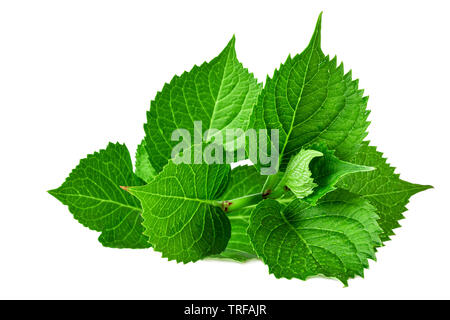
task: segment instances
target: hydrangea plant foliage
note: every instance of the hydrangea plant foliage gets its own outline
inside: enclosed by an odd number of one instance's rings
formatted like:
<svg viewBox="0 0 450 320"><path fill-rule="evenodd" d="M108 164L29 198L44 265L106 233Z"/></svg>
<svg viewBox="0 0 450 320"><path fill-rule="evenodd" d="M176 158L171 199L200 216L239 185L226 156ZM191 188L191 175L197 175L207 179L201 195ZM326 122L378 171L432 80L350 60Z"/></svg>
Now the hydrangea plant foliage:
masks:
<svg viewBox="0 0 450 320"><path fill-rule="evenodd" d="M234 36L217 57L175 77L164 86L151 103L144 128L145 136L137 149L134 169L129 151L123 143L109 143L106 148L84 157L60 187L48 192L68 207L74 218L87 227L100 233L99 241L106 247L137 249L153 248L169 260L186 263L208 258L230 259L241 262L251 259L260 259L277 278L296 278L304 280L317 275L338 279L346 284L350 278L363 275L369 259L374 260L377 249L394 234L393 230L397 228L411 196L432 187L403 181L380 152L365 139L369 125L367 99L350 72L344 72L343 64L323 53L321 46L321 14L310 42L303 52L287 59L262 85L237 59ZM276 142L270 134L265 135L266 146L277 146L275 174L261 174L265 164L250 155L248 143L232 149L227 141L223 153L227 156L242 151L254 164L232 168L228 163L206 163L194 157L190 163L177 161L171 153L177 143L172 137L175 129L183 129L186 134L195 135L202 131L201 141L193 141L189 148L202 148L217 144L228 129L276 131L279 135ZM238 135L231 145L239 146L238 140L248 142Z"/></svg>

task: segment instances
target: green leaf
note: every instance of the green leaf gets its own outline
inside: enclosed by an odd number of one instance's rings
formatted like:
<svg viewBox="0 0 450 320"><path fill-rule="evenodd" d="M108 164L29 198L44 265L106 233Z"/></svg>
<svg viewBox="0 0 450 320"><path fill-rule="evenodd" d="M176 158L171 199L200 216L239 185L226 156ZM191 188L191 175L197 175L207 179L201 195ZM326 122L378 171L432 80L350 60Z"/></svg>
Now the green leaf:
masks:
<svg viewBox="0 0 450 320"><path fill-rule="evenodd" d="M136 175L146 182L150 182L154 177L156 173L150 162L148 154L146 148L146 144L145 140L142 140L141 144L139 144L136 153L136 169L135 171Z"/></svg>
<svg viewBox="0 0 450 320"><path fill-rule="evenodd" d="M230 236L230 222L222 210L216 206L221 204L216 200L220 197L227 185L230 171L229 165L183 164L175 165L171 160L164 168L148 185L128 188L128 191L140 200L143 208L143 224L145 228L144 234L148 236L154 250L162 252L163 257L185 263L198 260L210 255L219 254L225 249Z"/></svg>
<svg viewBox="0 0 450 320"><path fill-rule="evenodd" d="M375 259L375 248L381 244L378 235L381 231L376 222L377 218L376 209L367 201L347 192L336 191L321 200L317 206L312 206L301 200L295 200L283 210L278 202L270 199L262 202L255 208L251 215L248 233L257 254L269 267L269 271L277 277L306 279L311 276L320 275L337 278L346 285L348 279L358 275L363 276L363 271L368 265L368 259Z"/></svg>
<svg viewBox="0 0 450 320"><path fill-rule="evenodd" d="M186 129L194 136L194 121L202 121L202 132L211 129L215 129L224 134L226 129L234 129L239 128L245 131L249 125L253 107L262 88L250 72L236 59L235 44L234 36L222 52L210 62L204 63L200 66L196 66L190 71L174 77L169 84L164 85L162 90L151 103L150 110L147 114L147 122L144 126L146 137L147 149L153 167L158 173L171 157L171 151L178 141L171 141L172 132L177 129ZM210 133L206 140L211 140L215 135Z"/></svg>
<svg viewBox="0 0 450 320"><path fill-rule="evenodd" d="M335 186L340 179L349 174L374 170L376 168L353 164L349 162L343 161L334 155L334 151L329 150L324 144L311 146L313 149L321 152L324 155L311 161L310 167L314 181L317 185L312 194L303 200L315 205L318 200L326 194L336 189Z"/></svg>
<svg viewBox="0 0 450 320"><path fill-rule="evenodd" d="M120 188L120 186L135 185L141 185L145 183L134 174L129 152L125 145L109 143L106 149L94 153L81 160L79 164L70 174L64 183L59 188L47 191L64 204L68 206L75 219L85 226L93 230L102 232L98 240L106 247L119 248L146 248L150 246L148 239L143 233L141 213L141 207L139 201L131 195Z"/></svg>
<svg viewBox="0 0 450 320"><path fill-rule="evenodd" d="M310 163L314 158L323 156L321 152L314 150L301 150L298 154L291 159L288 165L285 173L279 185L282 187L287 186L297 198L302 199L313 193L313 189L317 186L311 176L311 172L309 168Z"/></svg>
<svg viewBox="0 0 450 320"><path fill-rule="evenodd" d="M369 142L363 142L361 147L351 160L351 162L367 166L376 167L375 171L357 173L344 177L338 186L360 195L374 205L380 218L378 222L383 231L381 238L384 241L389 240L389 236L394 235L393 229L397 228L401 225L397 222L405 217L401 214L407 210L405 206L409 202L409 198L416 193L432 188L432 186L426 185L414 184L400 179L399 174L394 174L395 168L388 164L382 153L377 151L375 147L369 146Z"/></svg>
<svg viewBox="0 0 450 320"><path fill-rule="evenodd" d="M363 91L358 89L358 80L352 80L351 71L344 75L344 68L342 64L337 67L336 58L331 60L323 54L320 46L321 38L321 15L320 15L312 38L307 48L300 54L292 58L289 56L284 64L275 72L273 77L267 79L254 112L253 120L255 128L279 129L280 168L283 172L291 157L314 143L325 142L330 150L336 150L336 155L345 161L357 150L361 142L366 135L368 124L366 120L369 113L366 109L368 97L363 97Z"/></svg>
<svg viewBox="0 0 450 320"><path fill-rule="evenodd" d="M247 231L250 215L253 209L247 208L242 209L230 212L227 215L230 220L231 226L231 236L225 251L216 257L231 259L242 262L256 258L256 255L253 249L248 236ZM229 187L221 197L222 200L229 200L261 192L267 176L263 176L252 166L239 166L232 170L230 178Z"/></svg>

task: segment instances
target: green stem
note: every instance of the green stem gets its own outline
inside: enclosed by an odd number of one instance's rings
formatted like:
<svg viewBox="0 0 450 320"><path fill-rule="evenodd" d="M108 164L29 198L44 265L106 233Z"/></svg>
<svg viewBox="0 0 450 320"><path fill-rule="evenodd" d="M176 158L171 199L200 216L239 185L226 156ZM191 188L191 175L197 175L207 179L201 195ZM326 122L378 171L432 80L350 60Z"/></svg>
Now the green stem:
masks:
<svg viewBox="0 0 450 320"><path fill-rule="evenodd" d="M262 192L264 192L269 191L274 189L279 180L279 178L275 173L274 175L270 175L266 180L265 184L264 184Z"/></svg>
<svg viewBox="0 0 450 320"><path fill-rule="evenodd" d="M234 211L243 208L253 206L257 204L264 199L261 193L256 193L258 194L253 194L246 196L229 200L219 201L216 202L216 206L217 206L221 207L223 211L228 212Z"/></svg>
<svg viewBox="0 0 450 320"><path fill-rule="evenodd" d="M265 199L275 199L281 203L288 202L292 201L292 199L281 199L287 192L281 188L269 194L261 193L257 193L242 197L229 200L219 201L215 201L214 205L221 208L226 213L238 210L239 209L253 207L257 205L260 202Z"/></svg>
<svg viewBox="0 0 450 320"><path fill-rule="evenodd" d="M277 188L274 190L269 194L268 194L266 198L275 199L277 199L283 196L286 192L287 191L282 188Z"/></svg>
<svg viewBox="0 0 450 320"><path fill-rule="evenodd" d="M214 206L219 207L226 213L238 210L243 208L254 207L260 202L265 199L275 199L281 202L287 202L292 200L290 199L280 199L284 197L289 189L283 186L280 182L280 175L269 175L260 193L253 194L229 200L218 201L214 201L213 204Z"/></svg>

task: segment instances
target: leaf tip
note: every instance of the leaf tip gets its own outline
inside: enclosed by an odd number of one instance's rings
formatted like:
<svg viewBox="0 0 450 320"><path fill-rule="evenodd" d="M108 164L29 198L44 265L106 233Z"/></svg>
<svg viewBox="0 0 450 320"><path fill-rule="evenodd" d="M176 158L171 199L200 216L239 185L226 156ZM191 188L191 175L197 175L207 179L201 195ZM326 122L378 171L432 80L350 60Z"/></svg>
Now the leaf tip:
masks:
<svg viewBox="0 0 450 320"><path fill-rule="evenodd" d="M322 20L323 11L321 11L318 17L316 24L316 30L320 35Z"/></svg>
<svg viewBox="0 0 450 320"><path fill-rule="evenodd" d="M430 185L422 185L422 191L424 191L430 189L434 189L434 186Z"/></svg>
<svg viewBox="0 0 450 320"><path fill-rule="evenodd" d="M321 12L318 17L313 35L308 46L310 48L319 48L320 50L321 44L321 31L322 17L322 13L324 12Z"/></svg>
<svg viewBox="0 0 450 320"><path fill-rule="evenodd" d="M227 46L228 47L233 49L235 48L235 44L236 38L234 32Z"/></svg>
<svg viewBox="0 0 450 320"><path fill-rule="evenodd" d="M361 171L363 172L367 172L377 170L377 168L376 167L368 166L361 166Z"/></svg>
<svg viewBox="0 0 450 320"><path fill-rule="evenodd" d="M323 12L322 10L319 14L317 22L317 24L321 24L322 17L323 13Z"/></svg>

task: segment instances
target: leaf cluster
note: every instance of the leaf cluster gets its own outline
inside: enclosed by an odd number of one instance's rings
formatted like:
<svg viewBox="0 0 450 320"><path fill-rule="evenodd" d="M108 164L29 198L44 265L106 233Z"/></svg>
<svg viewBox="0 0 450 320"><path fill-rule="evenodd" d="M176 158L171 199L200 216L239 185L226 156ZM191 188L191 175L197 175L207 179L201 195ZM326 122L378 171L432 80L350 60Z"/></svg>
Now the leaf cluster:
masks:
<svg viewBox="0 0 450 320"><path fill-rule="evenodd" d="M101 233L99 240L105 247L138 249L151 247L168 259L186 263L208 258L230 259L241 262L259 258L276 277L305 279L319 275L338 279L346 285L349 278L362 275L370 259L375 259L376 250L392 236L411 196L431 187L402 181L380 152L363 139L367 136L368 99L349 72L345 73L343 65L323 53L321 47L321 14L310 42L303 52L287 59L262 86L237 59L234 36L217 57L175 77L158 92L150 107L144 127L145 136L137 150L135 169L126 145L109 143L107 147L84 158L60 187L48 192L69 207L75 219L85 226ZM203 131L216 129L205 138L207 143L228 129L278 129L280 134L276 175L266 176L261 174L262 163L252 158L253 165L231 168L229 164L176 163L170 154L177 143L170 138L173 131L182 128L195 135L197 121L201 121Z"/></svg>

